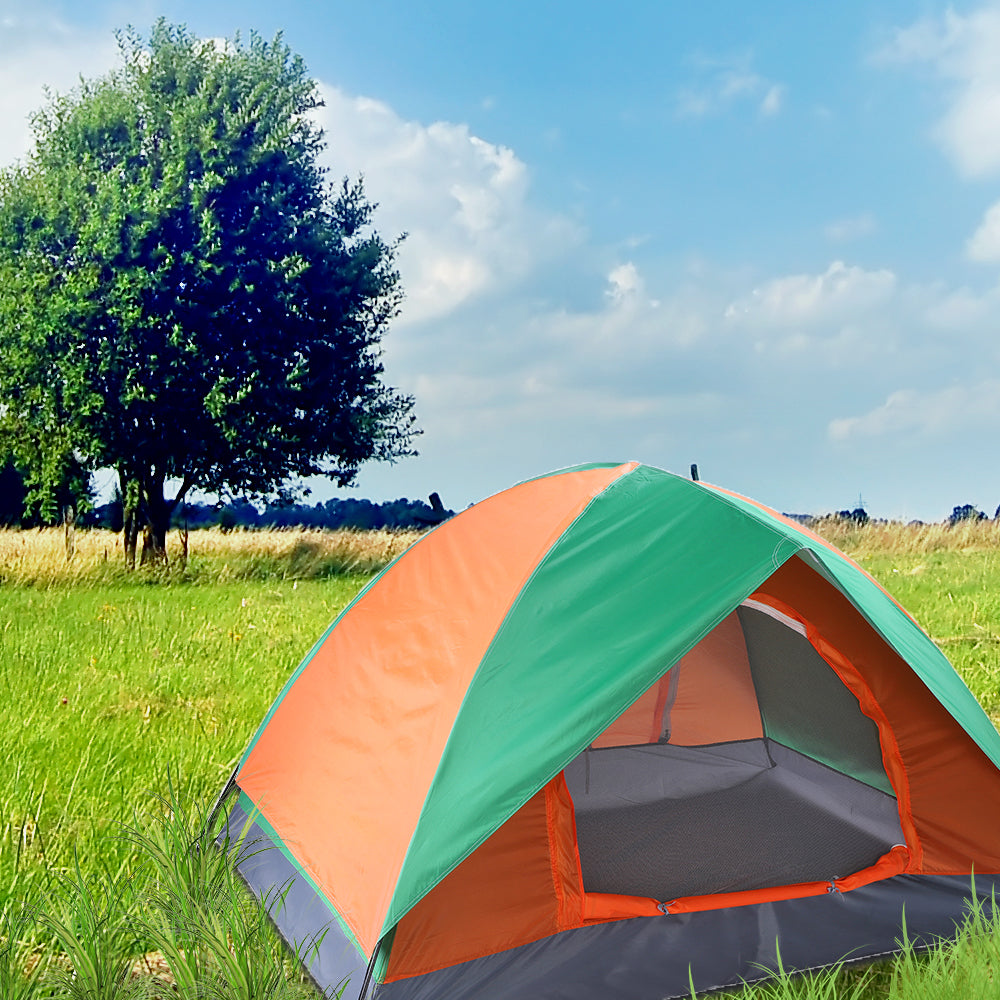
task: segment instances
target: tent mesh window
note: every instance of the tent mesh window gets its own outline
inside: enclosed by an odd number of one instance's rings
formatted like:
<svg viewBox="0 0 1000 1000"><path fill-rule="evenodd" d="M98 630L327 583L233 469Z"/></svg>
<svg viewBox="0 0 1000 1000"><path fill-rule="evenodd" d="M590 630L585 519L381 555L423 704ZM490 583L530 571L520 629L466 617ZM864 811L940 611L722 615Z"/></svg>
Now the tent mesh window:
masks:
<svg viewBox="0 0 1000 1000"><path fill-rule="evenodd" d="M704 668L705 658L689 654L658 682L662 695L644 700L663 715L646 728L660 738L636 745L603 745L599 739L565 768L565 777L574 802L584 887L587 891L651 897L662 900L815 881L831 881L872 865L895 844L902 841L897 804L883 766L877 726L809 641L801 624L751 600L736 612L744 643L727 645L748 664L760 719L759 738L722 739L707 746L678 746L666 741L674 729L667 715L680 700L663 695L685 689L684 672ZM687 702L687 711L712 712L712 687L700 684L701 706ZM672 686L662 687L675 670Z"/></svg>

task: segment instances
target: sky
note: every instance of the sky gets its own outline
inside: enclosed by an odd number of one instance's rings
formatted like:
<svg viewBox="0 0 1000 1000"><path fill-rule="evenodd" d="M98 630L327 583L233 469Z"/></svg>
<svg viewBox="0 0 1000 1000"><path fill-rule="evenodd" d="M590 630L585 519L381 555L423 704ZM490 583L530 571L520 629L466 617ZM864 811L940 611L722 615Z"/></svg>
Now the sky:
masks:
<svg viewBox="0 0 1000 1000"><path fill-rule="evenodd" d="M587 0L485 4L439 0L149 2L0 2L0 165L25 154L31 144L28 117L45 97L116 66L115 29L131 24L145 34L160 15L204 38L281 34L319 83L331 177L362 177L384 237L407 233L397 258L407 298L383 341L386 381L416 398L418 457L365 467L349 492L315 481L313 497L424 498L434 490L456 511L527 477L585 462L635 460L684 474L696 462L703 478L788 512L815 513L863 505L874 517L941 520L957 505L971 503L993 515L1000 495L1000 5L844 0L835 5L772 0L685 5L639 0L616 6Z"/></svg>

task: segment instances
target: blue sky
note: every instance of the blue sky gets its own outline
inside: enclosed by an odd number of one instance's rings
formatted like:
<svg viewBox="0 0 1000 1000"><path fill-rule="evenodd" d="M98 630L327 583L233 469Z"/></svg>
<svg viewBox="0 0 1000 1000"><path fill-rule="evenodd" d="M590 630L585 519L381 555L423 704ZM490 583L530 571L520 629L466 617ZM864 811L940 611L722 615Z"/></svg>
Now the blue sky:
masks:
<svg viewBox="0 0 1000 1000"><path fill-rule="evenodd" d="M1000 392L1000 4L721 2L701 5L510 2L501 6L452 2L261 3L14 4L0 0L0 163L27 149L26 115L41 102L43 84L62 90L115 64L114 28L130 23L144 31L160 14L206 37L281 31L321 84L332 175L363 174L384 234L409 233L399 258L407 301L384 344L389 381L417 397L420 457L364 470L354 494L383 500L438 492L457 509L524 478L579 462L635 459L684 473L696 461L706 478L787 511L817 512L865 503L874 515L935 520L966 501L992 512L1000 503L1000 465L995 456Z"/></svg>

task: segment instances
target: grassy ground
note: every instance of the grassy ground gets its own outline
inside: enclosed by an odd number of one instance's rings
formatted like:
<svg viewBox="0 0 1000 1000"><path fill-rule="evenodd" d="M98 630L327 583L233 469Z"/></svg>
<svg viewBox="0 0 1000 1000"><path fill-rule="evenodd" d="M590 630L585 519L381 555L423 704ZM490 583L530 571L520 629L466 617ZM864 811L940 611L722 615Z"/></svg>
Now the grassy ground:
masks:
<svg viewBox="0 0 1000 1000"><path fill-rule="evenodd" d="M164 874L151 843L193 837L199 807L209 804L292 669L371 573L413 538L384 534L285 532L227 535L214 531L192 533L187 564L126 576L114 535L80 531L69 563L60 532L0 532L0 915L0 996L18 1000L24 966L45 968L45 942L57 941L74 966L88 967L86 955L71 945L88 939L87 914L106 914L100 926L119 935L103 954L118 956L105 972L116 985L80 996L124 996L140 979L145 989L156 977L128 975L142 955L175 954L175 962L202 963L190 976L191 996L203 994L205 982L229 984L220 996L267 997L298 986L238 898L226 896L224 873L213 875L229 903L221 941L255 940L243 948L264 973L278 975L269 986L241 981L239 970L220 971L230 948L213 953L179 945L156 921L185 891L193 921L209 921L184 887L164 896L171 877L186 885L193 877ZM820 530L855 557L909 609L947 653L996 723L1000 721L1000 533L993 524L947 528L851 528L833 522ZM944 950L930 962L906 958L879 968L756 987L740 996L872 1000L920 1000L925 996L1000 996L1000 941L982 926L959 950ZM33 911L18 925L19 902L47 898L44 921ZM183 803L196 812L188 824L178 807ZM141 843L123 834L127 827L141 831ZM158 799L172 788L174 808ZM4 980L5 961L18 975ZM153 972L159 957L144 960ZM28 950L10 949L15 938Z"/></svg>
<svg viewBox="0 0 1000 1000"><path fill-rule="evenodd" d="M303 655L367 577L349 576L325 581L242 582L197 586L113 585L89 588L6 589L0 608L0 829L0 867L13 858L43 860L62 869L71 861L71 849L86 859L114 850L115 825L148 807L153 793L164 788L168 767L185 798L198 801L221 786L277 691Z"/></svg>

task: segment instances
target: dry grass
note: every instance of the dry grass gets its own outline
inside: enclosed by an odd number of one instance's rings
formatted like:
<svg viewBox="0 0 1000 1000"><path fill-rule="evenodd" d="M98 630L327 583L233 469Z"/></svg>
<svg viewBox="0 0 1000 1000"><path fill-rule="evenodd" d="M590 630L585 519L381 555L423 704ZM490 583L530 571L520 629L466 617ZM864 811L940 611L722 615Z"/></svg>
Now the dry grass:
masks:
<svg viewBox="0 0 1000 1000"><path fill-rule="evenodd" d="M168 567L138 573L139 580L162 575L207 582L254 579L308 579L348 573L368 574L380 570L419 537L420 532L366 531L279 530L226 532L212 528L190 532L187 564L180 563L181 541L176 531L168 535ZM74 538L74 554L68 558L63 529L52 528L26 531L0 529L0 584L42 587L75 583L90 584L111 582L126 577L121 536L105 530L78 530Z"/></svg>
<svg viewBox="0 0 1000 1000"><path fill-rule="evenodd" d="M917 555L944 552L983 552L1000 549L1000 520L964 521L953 527L946 522L929 524L892 522L871 522L863 526L840 518L822 518L811 524L811 529L856 559L872 555Z"/></svg>
<svg viewBox="0 0 1000 1000"><path fill-rule="evenodd" d="M168 536L169 563L165 575L202 582L219 582L250 579L294 579L323 578L340 574L377 572L421 536L418 531L329 531L300 529L226 532L216 528L191 531L187 564L181 564L181 538L176 531ZM75 533L73 558L67 558L64 534L61 528L22 531L0 528L0 584L47 586L76 583L86 584L114 582L126 578L121 536L105 530L79 530ZM874 522L861 526L835 517L814 521L812 529L861 562L870 557L914 557L938 553L984 553L1000 551L1000 520L967 521L953 527L946 524L904 524L897 522ZM163 568L138 574L138 580L164 575Z"/></svg>

